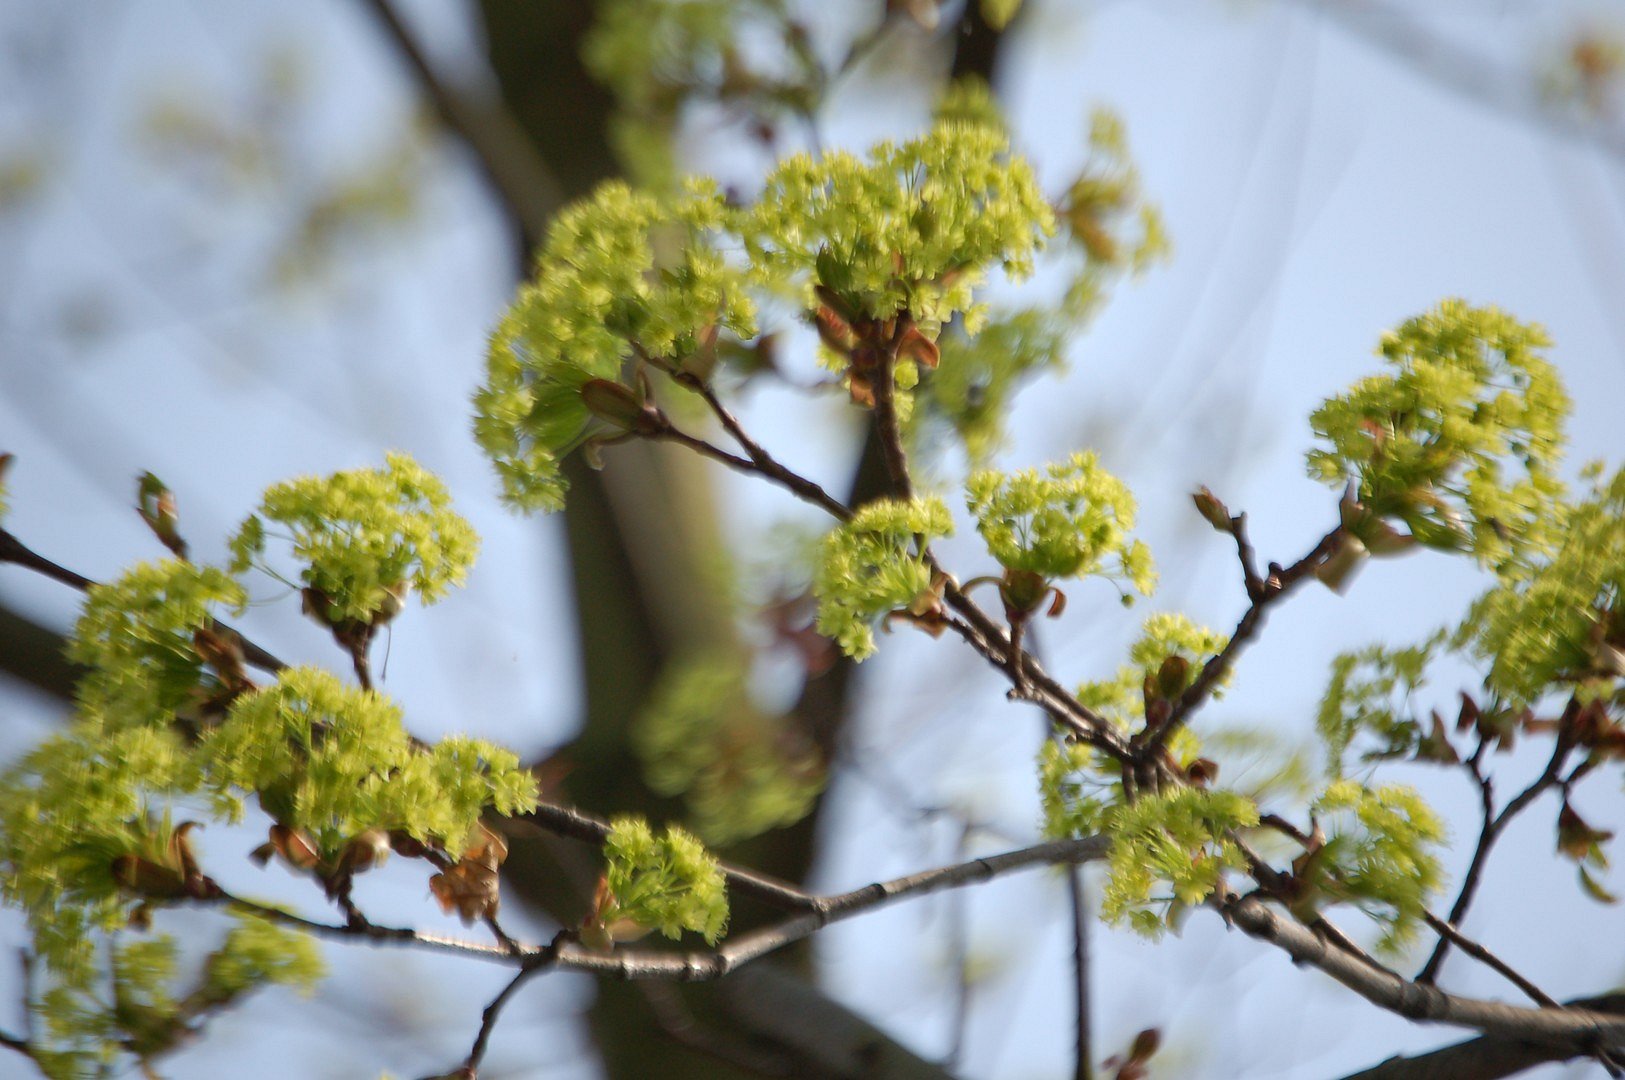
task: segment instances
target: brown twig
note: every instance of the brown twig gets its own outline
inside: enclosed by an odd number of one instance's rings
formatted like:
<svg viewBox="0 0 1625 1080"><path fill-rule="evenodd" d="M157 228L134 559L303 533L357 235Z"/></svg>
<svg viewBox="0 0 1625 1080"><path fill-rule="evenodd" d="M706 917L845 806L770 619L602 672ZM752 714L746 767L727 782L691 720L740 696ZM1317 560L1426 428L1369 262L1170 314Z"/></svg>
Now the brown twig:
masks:
<svg viewBox="0 0 1625 1080"><path fill-rule="evenodd" d="M1171 737L1207 699L1233 666L1239 655L1260 631L1269 608L1300 586L1332 552L1341 540L1344 531L1341 524L1328 532L1307 554L1287 568L1272 564L1268 576L1260 580L1252 566L1250 545L1245 538L1243 515L1232 519L1232 532L1252 599L1223 649L1207 661L1192 683L1173 704L1166 719L1137 739L1139 761L1153 760Z"/></svg>
<svg viewBox="0 0 1625 1080"><path fill-rule="evenodd" d="M1459 926L1473 901L1490 853L1500 836L1513 819L1548 789L1558 783L1558 776L1573 746L1561 731L1556 739L1551 757L1540 775L1492 817L1492 783L1474 765L1472 769L1480 787L1483 822L1473 853L1454 902L1445 921L1452 926ZM1442 936L1414 980L1422 986L1435 983L1452 943L1448 936ZM1571 700L1569 709L1576 707Z"/></svg>
<svg viewBox="0 0 1625 1080"><path fill-rule="evenodd" d="M9 563L28 569L80 591L87 592L98 584L95 580L55 563L31 550L7 530L0 529L0 564ZM284 662L228 625L217 620L210 620L210 629L234 636L241 645L245 662L266 671L275 672L287 667Z"/></svg>
<svg viewBox="0 0 1625 1080"><path fill-rule="evenodd" d="M487 1005L482 1012L481 1023L468 1055L453 1075L463 1080L477 1080L479 1067L488 1049L491 1036L503 1009L525 983L548 968L567 932L561 931L547 948L525 957L518 972Z"/></svg>
<svg viewBox="0 0 1625 1080"><path fill-rule="evenodd" d="M1429 926L1460 949L1491 968L1515 985L1539 1005L1549 1008L1562 1008L1557 1002L1479 943L1461 933L1453 924L1425 911L1422 916Z"/></svg>

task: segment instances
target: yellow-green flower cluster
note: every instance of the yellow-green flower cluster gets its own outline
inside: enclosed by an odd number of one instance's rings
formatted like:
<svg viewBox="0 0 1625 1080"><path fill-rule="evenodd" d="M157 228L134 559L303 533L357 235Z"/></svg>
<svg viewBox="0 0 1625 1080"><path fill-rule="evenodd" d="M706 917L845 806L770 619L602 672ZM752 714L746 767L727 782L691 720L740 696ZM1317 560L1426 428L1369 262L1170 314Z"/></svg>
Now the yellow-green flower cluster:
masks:
<svg viewBox="0 0 1625 1080"><path fill-rule="evenodd" d="M241 610L247 599L244 588L222 570L171 559L137 564L110 583L91 586L68 649L70 658L90 669L77 687L82 713L111 728L170 723L177 712L218 688L194 645L194 634L210 625L214 613L224 609Z"/></svg>
<svg viewBox="0 0 1625 1080"><path fill-rule="evenodd" d="M28 917L36 953L69 982L89 979L93 955L90 933L122 926L133 900L120 892L114 876L115 859L134 855L166 865L173 829L157 809L175 795L196 789L196 765L177 734L166 728L151 726L109 731L82 724L73 731L47 740L0 777L0 889L8 902L21 907Z"/></svg>
<svg viewBox="0 0 1625 1080"><path fill-rule="evenodd" d="M708 944L714 944L725 930L729 914L725 879L716 860L697 839L677 826L670 826L658 838L643 819L624 817L616 820L603 848L607 863L605 882L612 900L609 907L598 914L603 925L626 920L675 940L686 930L700 934Z"/></svg>
<svg viewBox="0 0 1625 1080"><path fill-rule="evenodd" d="M1008 128L999 105L985 79L976 75L966 75L955 79L948 85L933 111L933 120L939 124L967 124L985 126L1003 135L1008 135Z"/></svg>
<svg viewBox="0 0 1625 1080"><path fill-rule="evenodd" d="M675 112L687 91L715 78L732 43L742 4L739 0L609 0L599 6L594 24L583 44L582 57L589 70L614 93L623 108L636 112Z"/></svg>
<svg viewBox="0 0 1625 1080"><path fill-rule="evenodd" d="M1472 649L1489 663L1488 685L1517 702L1532 704L1556 684L1594 682L1600 687L1617 687L1625 676L1625 468L1606 480L1597 479L1588 498L1569 508L1560 516L1559 544L1551 559L1516 575L1510 574L1476 604L1464 628L1472 635Z"/></svg>
<svg viewBox="0 0 1625 1080"><path fill-rule="evenodd" d="M557 216L537 263L533 283L525 285L493 334L487 356L486 382L475 394L475 437L496 466L506 501L521 510L559 509L567 486L560 472L561 459L587 437L592 416L580 394L590 380L622 381L625 367L637 356L674 368L697 353L713 348L719 329L744 338L755 334L754 313L743 271L729 263L713 241L731 217L714 185L696 182L680 195L660 200L613 181Z"/></svg>
<svg viewBox="0 0 1625 1080"><path fill-rule="evenodd" d="M273 485L265 492L259 510L245 521L231 540L232 570L239 572L256 563L265 551L268 521L286 529L296 558L303 564L302 583L320 594L330 621L383 622L396 611L407 589L415 591L423 604L430 604L464 579L478 549L478 538L467 521L450 509L450 497L443 483L405 454L390 453L385 468L342 471L326 477L303 477Z"/></svg>
<svg viewBox="0 0 1625 1080"><path fill-rule="evenodd" d="M1412 647L1372 646L1338 655L1333 663L1332 675L1317 712L1317 731L1327 750L1327 770L1333 778L1344 775L1349 748L1362 733L1375 737L1376 743L1360 756L1365 761L1406 756L1416 749L1422 731L1408 710L1414 694L1425 684L1427 668L1445 637L1441 632Z"/></svg>
<svg viewBox="0 0 1625 1080"><path fill-rule="evenodd" d="M1068 292L1068 308L1077 315L1088 314L1108 275L1128 270L1138 273L1169 254L1170 245L1158 207L1142 196L1139 172L1130 153L1125 127L1120 117L1109 109L1098 108L1091 113L1088 142L1091 155L1082 172L1074 179L1063 199L1060 216L1072 240L1085 255L1085 270Z"/></svg>
<svg viewBox="0 0 1625 1080"><path fill-rule="evenodd" d="M984 20L995 30L1003 30L1021 9L1023 0L980 0L980 11Z"/></svg>
<svg viewBox="0 0 1625 1080"><path fill-rule="evenodd" d="M336 855L350 840L370 829L397 830L459 851L488 805L505 816L534 809L537 785L512 753L475 739L449 738L426 750L414 746L402 723L400 708L382 695L350 687L325 670L292 667L280 673L276 684L237 699L224 722L206 735L199 749L207 788L223 817L240 819L245 795L257 793L261 807L282 825L309 833L323 859Z"/></svg>
<svg viewBox="0 0 1625 1080"><path fill-rule="evenodd" d="M1150 594L1155 578L1148 548L1140 541L1127 539L1137 511L1133 497L1126 486L1100 466L1095 453L1074 454L1067 462L1006 475L989 469L972 473L966 484L967 503L990 553L1006 569L1036 573L1047 580L1101 573L1127 580L1142 594ZM1108 558L1116 564L1112 570L1105 569Z"/></svg>
<svg viewBox="0 0 1625 1080"><path fill-rule="evenodd" d="M110 1001L106 986L58 981L31 1003L39 1024L29 1049L45 1076L67 1080L111 1074L133 1057L144 1073L155 1074L152 1063L194 1038L198 1022L250 991L272 985L290 985L308 993L321 978L324 969L318 948L310 938L250 916L241 916L218 948L205 956L190 988L177 984L178 947L170 934L106 946L110 976Z"/></svg>
<svg viewBox="0 0 1625 1080"><path fill-rule="evenodd" d="M759 202L744 215L744 239L760 274L769 280L778 275L831 290L858 317L885 321L906 312L930 334L957 312L974 328L973 290L995 264L1017 279L1031 273L1034 254L1054 227L1054 219L1027 163L1010 155L1004 135L984 124L947 123L901 146L882 142L864 160L840 151L816 159L805 153L786 159L770 174Z"/></svg>
<svg viewBox="0 0 1625 1080"><path fill-rule="evenodd" d="M1245 858L1228 834L1235 829L1256 826L1259 810L1250 800L1230 792L1179 788L1167 792L1144 795L1133 803L1115 806L1104 815L1103 826L1112 843L1100 915L1108 923L1128 922L1135 930L1154 938L1173 925L1183 911L1204 901L1219 885L1226 871L1245 868Z"/></svg>
<svg viewBox="0 0 1625 1080"><path fill-rule="evenodd" d="M1309 895L1354 903L1384 927L1378 947L1390 952L1399 949L1414 935L1431 896L1442 882L1442 867L1433 850L1447 838L1443 823L1413 788L1395 785L1368 788L1351 779L1334 782L1314 804L1314 811L1327 836L1324 846L1302 871Z"/></svg>
<svg viewBox="0 0 1625 1080"><path fill-rule="evenodd" d="M922 542L952 534L952 517L940 499L880 500L865 505L850 520L825 536L811 586L818 603L817 631L835 640L846 654L860 660L875 652L872 624L883 615L904 609L919 615L936 600L931 570L922 554L916 551L916 537Z"/></svg>
<svg viewBox="0 0 1625 1080"><path fill-rule="evenodd" d="M917 424L941 418L959 435L972 462L982 463L1003 445L1006 419L1014 393L1026 377L1062 366L1068 330L1064 320L1045 309L1026 309L990 320L975 337L945 333L938 341L942 355L939 366L924 385L914 417Z"/></svg>
<svg viewBox="0 0 1625 1080"><path fill-rule="evenodd" d="M794 736L781 719L764 715L751 701L747 689L748 671L739 654L722 652L675 662L662 676L633 727L633 736L649 785L660 794L684 797L697 833L710 844L726 845L799 820L806 815L823 786L823 771L808 745Z"/></svg>
<svg viewBox="0 0 1625 1080"><path fill-rule="evenodd" d="M1431 311L1411 319L1384 338L1378 352L1396 370L1391 374L1365 378L1343 395L1325 402L1310 418L1314 430L1328 445L1307 455L1311 475L1337 486L1354 480L1359 502L1374 515L1402 520L1420 542L1439 548L1471 552L1483 565L1502 566L1548 551L1555 537L1552 506L1563 490L1553 470L1561 455L1564 424L1570 404L1555 370L1538 352L1550 342L1539 326L1520 323L1499 309L1473 307L1460 300L1447 300Z"/></svg>

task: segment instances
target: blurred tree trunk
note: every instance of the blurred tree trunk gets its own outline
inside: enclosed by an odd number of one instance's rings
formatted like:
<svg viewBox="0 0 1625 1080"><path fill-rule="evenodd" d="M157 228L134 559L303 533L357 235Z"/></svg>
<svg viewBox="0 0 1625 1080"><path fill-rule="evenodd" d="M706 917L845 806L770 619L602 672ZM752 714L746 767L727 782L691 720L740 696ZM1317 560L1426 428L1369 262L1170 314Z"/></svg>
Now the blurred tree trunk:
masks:
<svg viewBox="0 0 1625 1080"><path fill-rule="evenodd" d="M664 662L680 648L732 639L728 612L707 593L707 565L719 548L714 499L694 459L635 444L613 450L612 468L597 474L574 463L565 525L570 554L585 701L582 733L562 755L570 768L565 786L572 801L598 812L633 811L661 819L675 809L648 790L629 747L628 727ZM818 1038L794 1040L749 1006L763 991L734 978L715 988L642 988L601 982L590 1021L607 1070L612 1077L717 1077L733 1075L931 1075L937 1071L871 1029L853 1035L851 1014L822 1019L804 996L794 1021L800 1027L841 1026L827 1043L851 1050L846 1059L810 1049ZM612 101L580 64L580 43L593 18L593 5L581 2L536 4L533 0L480 0L489 57L504 104L570 199L619 171L606 137ZM593 872L578 861L569 882L555 842L547 845L555 859L530 844L509 865L516 890L556 914L582 912L581 885ZM833 670L808 683L796 715L827 761L834 756L849 710L854 667L843 657ZM737 853L753 865L791 880L803 881L814 862L817 810L799 824L750 842ZM991 74L998 37L973 15L955 57L955 73ZM878 445L870 436L849 491L859 504L886 490ZM753 915L746 905L736 904L736 925ZM670 1037L687 1029L686 1050Z"/></svg>
<svg viewBox="0 0 1625 1080"><path fill-rule="evenodd" d="M630 745L629 726L665 661L679 651L734 642L730 610L706 586L719 546L717 506L700 461L634 442L611 452L614 467L597 474L575 460L569 465L570 497L564 512L585 705L581 733L559 755L568 799L603 815L625 810L661 820L677 809L648 789ZM939 1075L937 1070L825 999L795 1010L796 1034L782 1020L749 1006L756 996L735 979L722 987L641 987L601 982L589 1022L610 1077L725 1077L729 1075ZM488 53L505 110L567 198L579 197L619 170L606 138L612 101L581 65L580 43L594 16L591 3L480 0ZM516 845L508 869L513 891L567 923L582 915L596 868L589 854L556 839ZM834 757L850 704L853 665L844 660L808 684L795 714L827 761ZM817 812L801 823L750 842L738 853L754 865L791 880L805 880L816 853ZM955 73L990 73L999 39L973 14L955 57ZM872 433L850 488L854 503L885 493L884 468ZM512 214L522 272L537 238ZM736 902L736 926L760 914ZM505 171L504 162L485 162L490 175ZM796 995L779 983L782 1000Z"/></svg>

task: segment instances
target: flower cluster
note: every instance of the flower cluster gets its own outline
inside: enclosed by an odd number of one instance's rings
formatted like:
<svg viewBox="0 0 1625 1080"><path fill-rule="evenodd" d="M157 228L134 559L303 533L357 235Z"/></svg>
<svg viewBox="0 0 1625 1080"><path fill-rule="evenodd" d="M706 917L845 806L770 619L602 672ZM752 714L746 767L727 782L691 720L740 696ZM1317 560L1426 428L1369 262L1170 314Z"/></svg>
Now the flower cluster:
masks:
<svg viewBox="0 0 1625 1080"><path fill-rule="evenodd" d="M559 509L567 486L560 470L562 458L589 438L595 414L582 389L597 382L636 383L625 369L639 361L700 376L709 372L720 329L744 338L755 334L754 310L742 271L728 261L714 241L731 216L714 184L693 183L681 195L659 200L613 181L557 216L536 265L534 282L524 287L490 338L485 382L475 395L475 437L497 468L505 499L519 510Z"/></svg>
<svg viewBox="0 0 1625 1080"><path fill-rule="evenodd" d="M450 499L443 483L405 454L390 453L385 468L342 471L326 477L303 477L274 485L265 492L259 510L244 521L230 542L233 572L245 570L263 557L268 536L267 521L286 529L295 557L304 565L301 574L308 605L334 625L349 622L371 625L383 623L398 612L407 591L415 591L423 604L432 603L464 579L477 551L478 539L468 522L449 508Z"/></svg>
<svg viewBox="0 0 1625 1080"><path fill-rule="evenodd" d="M1625 679L1625 468L1606 480L1598 476L1588 497L1567 509L1561 518L1560 541L1551 558L1526 571L1509 575L1477 603L1464 627L1472 634L1471 649L1489 664L1488 685L1517 702L1532 703L1555 685L1591 683L1605 696Z"/></svg>
<svg viewBox="0 0 1625 1080"><path fill-rule="evenodd" d="M865 504L850 520L825 536L811 586L819 605L817 631L834 639L848 655L861 660L876 651L872 624L881 617L899 611L923 618L938 607L940 586L916 544L952 534L952 519L945 505L937 499L894 500L884 499Z"/></svg>
<svg viewBox="0 0 1625 1080"><path fill-rule="evenodd" d="M1074 454L1067 462L1049 465L1043 472L1028 469L1009 475L986 469L973 473L966 483L967 504L990 553L1007 570L1035 575L1046 581L1102 573L1128 580L1140 593L1150 595L1155 579L1149 550L1141 541L1129 541L1127 534L1134 524L1136 505L1128 487L1101 467L1095 453ZM1116 564L1108 571L1107 559Z"/></svg>
<svg viewBox="0 0 1625 1080"><path fill-rule="evenodd" d="M708 944L714 944L725 930L729 914L725 879L716 861L696 838L674 825L658 837L642 819L627 817L616 820L603 848L607 866L588 937L610 941L642 931L656 931L674 940L686 930L700 934Z"/></svg>
<svg viewBox="0 0 1625 1080"><path fill-rule="evenodd" d="M222 570L171 560L136 564L111 583L92 586L69 645L69 657L89 669L77 688L81 712L110 727L169 724L180 710L201 704L221 689L218 680L206 667L207 656L199 649L198 636L210 628L215 611L241 609L247 600L243 587Z"/></svg>
<svg viewBox="0 0 1625 1080"><path fill-rule="evenodd" d="M710 844L726 845L799 820L807 814L823 785L823 771L812 749L780 718L765 715L749 698L747 670L738 654L720 653L676 661L662 676L633 726L633 736L650 787L664 795L684 795L697 833Z"/></svg>
<svg viewBox="0 0 1625 1080"><path fill-rule="evenodd" d="M1537 351L1550 343L1542 328L1517 321L1497 308L1475 308L1459 300L1447 300L1431 311L1411 319L1384 338L1378 352L1395 369L1392 374L1368 377L1318 408L1310 418L1314 431L1327 445L1308 454L1310 475L1339 486L1352 481L1360 509L1378 519L1399 519L1423 545L1472 553L1483 565L1502 566L1548 551L1555 539L1554 506L1563 489L1553 470L1560 457L1569 402L1554 369ZM1377 536L1360 536L1368 548Z"/></svg>
<svg viewBox="0 0 1625 1080"><path fill-rule="evenodd" d="M992 266L1001 266L1014 278L1031 273L1034 254L1054 228L1054 218L1027 163L1010 155L1004 135L986 124L946 124L902 145L879 143L866 161L841 151L815 158L801 153L782 162L768 177L763 193L744 218L744 237L759 274L770 281L782 275L809 287L808 308L815 308L809 289L816 284L830 291L855 318L885 321L906 313L930 335L956 313L975 323L972 292Z"/></svg>
<svg viewBox="0 0 1625 1080"><path fill-rule="evenodd" d="M512 753L475 739L448 738L425 750L415 746L404 728L399 707L382 695L349 687L321 668L293 668L283 671L274 685L239 698L224 722L205 736L199 750L206 790L212 795L222 816L234 821L242 816L244 795L257 794L260 805L280 826L297 831L313 848L317 861L331 861L355 838L370 830L396 831L458 851L474 830L485 807L507 816L535 808L536 783Z"/></svg>
<svg viewBox="0 0 1625 1080"><path fill-rule="evenodd" d="M1394 952L1408 941L1420 923L1430 897L1442 883L1443 869L1433 849L1447 838L1443 823L1413 788L1394 785L1369 787L1351 779L1334 782L1314 803L1314 813L1326 836L1324 842L1314 842L1293 868L1301 894L1297 914L1308 919L1318 899L1357 904L1383 928L1378 948Z"/></svg>

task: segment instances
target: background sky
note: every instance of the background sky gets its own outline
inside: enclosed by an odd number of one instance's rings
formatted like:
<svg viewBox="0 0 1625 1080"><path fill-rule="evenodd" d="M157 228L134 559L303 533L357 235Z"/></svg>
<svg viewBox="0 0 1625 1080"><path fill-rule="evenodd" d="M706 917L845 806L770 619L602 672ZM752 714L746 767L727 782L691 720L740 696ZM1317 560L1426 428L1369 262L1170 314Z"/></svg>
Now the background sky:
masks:
<svg viewBox="0 0 1625 1080"><path fill-rule="evenodd" d="M0 449L15 453L7 527L44 555L97 578L160 552L130 508L136 474L151 468L176 491L196 555L211 560L265 485L291 475L374 464L399 447L444 476L485 542L468 589L395 625L385 681L422 737L468 729L537 756L570 737L577 702L561 546L554 523L506 515L466 426L487 332L511 291L505 229L461 151L415 133L413 90L360 5L329 0L219 5L169 0L0 1L0 162L33 182L0 187ZM1450 295L1500 306L1551 331L1554 359L1575 399L1572 462L1625 451L1625 157L1531 118L1542 68L1577 29L1625 18L1617 3L1439 3L1409 40L1467 50L1508 94L1491 104L1444 83L1439 55L1422 64L1302 2L1031 3L997 87L1051 190L1077 169L1091 107L1105 103L1123 115L1147 191L1165 210L1175 258L1114 295L1063 376L1022 395L1005 465L1030 465L1093 446L1135 489L1165 583L1155 601L1124 614L1105 584L1071 588L1068 619L1044 630L1043 647L1064 682L1110 675L1146 612L1177 609L1226 630L1245 607L1230 548L1190 510L1187 491L1204 482L1249 519L1261 557L1293 561L1335 521L1335 494L1304 477L1310 409L1375 367L1380 332ZM867 692L837 788L816 885L833 890L955 859L964 817L992 826L971 847L1005 847L1035 834L1032 764L1040 723L955 645L899 633L863 670ZM1070 939L1060 878L1038 872L945 898L907 904L823 932L816 955L834 993L925 1054L944 1054L951 1038L950 926L964 917L977 979L961 1061L970 1077L1058 1077L1071 1058ZM1096 934L1096 1035L1104 1054L1147 1025L1164 1030L1163 1076L1321 1077L1452 1040L1451 1031L1409 1026L1199 912L1180 936L1153 946L1121 933ZM167 1063L170 1076L320 1076L409 1075L458 1061L504 972L458 961L326 946L338 976L310 1003L274 991L217 1021L206 1040ZM1454 617L1484 583L1457 561L1426 554L1370 565L1346 597L1311 588L1279 610L1202 727L1256 724L1306 743L1332 655L1377 639L1411 641ZM1505 837L1466 929L1558 998L1603 991L1625 978L1618 911L1587 902L1551 853L1556 805L1544 800ZM570 1018L590 986L556 974L532 983L497 1029L490 1076L593 1076ZM748 396L742 411L777 453L832 482L848 471L853 416L836 402L767 391ZM918 69L883 51L837 99L824 137L854 147L914 129L929 103ZM357 897L375 919L451 929L429 905L417 867L394 865L361 881ZM309 904L308 886L235 857L258 839L211 828L203 847L230 888ZM477 81L479 47L460 4L407 4L438 63ZM249 613L252 635L291 662L337 662L330 644L285 601ZM57 705L0 685L0 753L13 757L62 722ZM693 163L745 184L764 162L700 116L684 141ZM1470 846L1477 794L1460 776L1400 767L1390 778L1419 784ZM788 500L727 474L717 480L741 536L800 513ZM0 599L50 625L69 625L74 597L15 570L0 575ZM1625 798L1598 777L1575 800L1589 821L1621 822ZM1476 995L1507 996L1506 987L1453 957L1446 985ZM1512 792L1543 763L1520 754L1498 764ZM16 982L0 964L0 1026L12 1027ZM862 4L818 6L831 40ZM323 209L339 189L369 210L356 217ZM946 549L962 579L980 571L964 543ZM0 945L22 943L18 921L2 918Z"/></svg>

